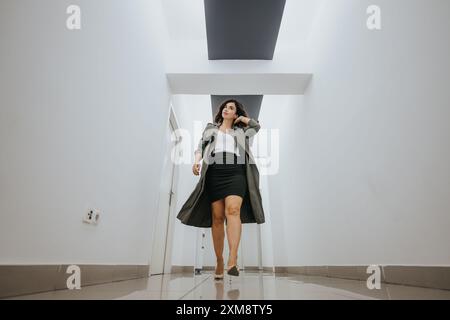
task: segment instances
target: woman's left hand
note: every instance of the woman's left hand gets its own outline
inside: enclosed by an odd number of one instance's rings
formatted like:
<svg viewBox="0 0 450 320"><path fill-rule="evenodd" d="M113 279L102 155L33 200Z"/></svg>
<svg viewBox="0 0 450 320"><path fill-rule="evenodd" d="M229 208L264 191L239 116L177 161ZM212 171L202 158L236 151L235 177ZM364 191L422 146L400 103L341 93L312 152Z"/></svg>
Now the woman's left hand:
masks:
<svg viewBox="0 0 450 320"><path fill-rule="evenodd" d="M243 116L239 116L239 117L235 119L234 124L237 124L239 122L245 122L243 123L248 124L248 121L245 121L249 119L248 118Z"/></svg>

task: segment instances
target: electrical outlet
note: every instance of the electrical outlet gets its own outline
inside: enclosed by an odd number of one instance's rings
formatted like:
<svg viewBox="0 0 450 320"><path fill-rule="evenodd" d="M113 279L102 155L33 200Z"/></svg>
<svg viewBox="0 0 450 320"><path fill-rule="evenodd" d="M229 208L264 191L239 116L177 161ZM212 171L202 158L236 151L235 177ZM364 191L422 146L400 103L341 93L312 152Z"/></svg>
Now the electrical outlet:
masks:
<svg viewBox="0 0 450 320"><path fill-rule="evenodd" d="M100 213L99 210L95 209L89 209L86 214L83 220L83 222L90 224L97 224L98 222Z"/></svg>

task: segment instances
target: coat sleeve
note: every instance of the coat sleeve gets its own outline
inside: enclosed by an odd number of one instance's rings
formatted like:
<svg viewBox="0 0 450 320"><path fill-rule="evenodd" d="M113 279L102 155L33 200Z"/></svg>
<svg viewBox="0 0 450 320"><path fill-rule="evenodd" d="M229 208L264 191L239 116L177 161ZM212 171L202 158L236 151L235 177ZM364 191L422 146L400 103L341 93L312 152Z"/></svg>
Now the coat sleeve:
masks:
<svg viewBox="0 0 450 320"><path fill-rule="evenodd" d="M256 120L252 118L250 118L248 125L249 126L244 127L245 136L248 138L252 137L253 136L259 131L261 127L258 120Z"/></svg>
<svg viewBox="0 0 450 320"><path fill-rule="evenodd" d="M202 147L203 141L203 137L201 137L194 152L195 156L198 152L201 156L202 152Z"/></svg>
<svg viewBox="0 0 450 320"><path fill-rule="evenodd" d="M202 156L203 156L203 151L205 143L209 142L205 140L205 134L212 124L213 123L208 123L204 130L203 129L202 137L200 138L198 143L194 151L194 155L198 153Z"/></svg>

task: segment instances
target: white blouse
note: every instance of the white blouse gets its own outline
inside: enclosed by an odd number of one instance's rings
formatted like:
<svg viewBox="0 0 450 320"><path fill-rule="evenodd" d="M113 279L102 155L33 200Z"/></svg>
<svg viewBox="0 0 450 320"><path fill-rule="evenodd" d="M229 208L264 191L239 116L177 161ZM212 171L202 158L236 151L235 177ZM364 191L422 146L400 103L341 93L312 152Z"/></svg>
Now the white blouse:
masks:
<svg viewBox="0 0 450 320"><path fill-rule="evenodd" d="M216 153L219 152L226 152L235 153L238 157L239 155L239 149L236 147L235 149L235 145L234 138L231 134L225 133L220 130L218 130L217 137L217 139L214 152Z"/></svg>

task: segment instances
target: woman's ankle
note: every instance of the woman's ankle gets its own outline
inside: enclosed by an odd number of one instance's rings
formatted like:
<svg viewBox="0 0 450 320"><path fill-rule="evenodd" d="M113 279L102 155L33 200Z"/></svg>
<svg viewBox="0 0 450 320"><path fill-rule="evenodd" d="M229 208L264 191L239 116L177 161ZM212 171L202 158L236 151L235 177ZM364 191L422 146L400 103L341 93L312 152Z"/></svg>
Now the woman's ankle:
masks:
<svg viewBox="0 0 450 320"><path fill-rule="evenodd" d="M229 257L228 260L228 264L227 262L228 267L232 266L237 264L237 257Z"/></svg>

